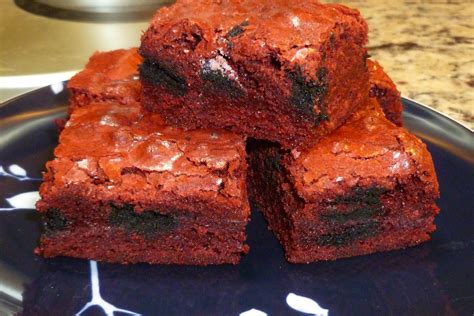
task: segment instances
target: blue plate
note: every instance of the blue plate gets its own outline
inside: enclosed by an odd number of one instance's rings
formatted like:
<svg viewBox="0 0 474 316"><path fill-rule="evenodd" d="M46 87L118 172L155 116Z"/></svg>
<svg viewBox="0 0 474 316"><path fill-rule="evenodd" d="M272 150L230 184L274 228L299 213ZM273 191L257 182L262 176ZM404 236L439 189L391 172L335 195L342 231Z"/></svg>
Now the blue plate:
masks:
<svg viewBox="0 0 474 316"><path fill-rule="evenodd" d="M286 263L281 246L268 230L261 215L254 211L248 229L248 240L251 250L238 266L212 266L208 267L147 265L143 264L124 266L64 258L46 260L34 255L33 250L37 244L41 226L33 207L45 162L51 158L58 134L53 120L65 116L68 94L63 84L55 84L35 91L0 105L0 315L22 313L26 315L122 315L131 314L154 315L280 315L345 315L349 314L370 315L444 315L448 314L473 315L474 308L474 137L471 131L436 112L405 98L404 120L407 128L422 138L427 144L433 156L440 183L441 198L438 202L441 212L436 221L438 228L429 242L413 248L335 261L301 265Z"/></svg>

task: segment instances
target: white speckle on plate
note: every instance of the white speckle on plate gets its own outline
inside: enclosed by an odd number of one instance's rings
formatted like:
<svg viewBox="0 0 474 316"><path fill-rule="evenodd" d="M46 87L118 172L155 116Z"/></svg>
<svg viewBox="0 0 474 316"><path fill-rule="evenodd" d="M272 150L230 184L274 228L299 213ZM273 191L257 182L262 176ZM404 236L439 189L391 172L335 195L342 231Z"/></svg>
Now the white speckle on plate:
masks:
<svg viewBox="0 0 474 316"><path fill-rule="evenodd" d="M239 316L265 316L268 314L259 310L253 308L249 310L241 313L240 312Z"/></svg>
<svg viewBox="0 0 474 316"><path fill-rule="evenodd" d="M25 176L27 175L26 170L19 166L19 165L14 164L9 166L9 171L13 174L19 176Z"/></svg>
<svg viewBox="0 0 474 316"><path fill-rule="evenodd" d="M35 209L35 205L38 200L40 199L39 192L37 191L33 191L29 192L21 193L10 198L6 198L6 201L13 207L9 208L0 208L0 211L10 211L20 209Z"/></svg>
<svg viewBox="0 0 474 316"><path fill-rule="evenodd" d="M8 167L8 171L4 169L2 165L0 165L0 176L13 178L19 181L39 181L42 179L38 178L31 178L27 176L27 172L21 167L19 165L13 164Z"/></svg>
<svg viewBox="0 0 474 316"><path fill-rule="evenodd" d="M311 299L306 297L297 295L293 293L289 293L286 299L287 304L293 309L303 313L319 316L328 316L329 310L321 308L318 303Z"/></svg>

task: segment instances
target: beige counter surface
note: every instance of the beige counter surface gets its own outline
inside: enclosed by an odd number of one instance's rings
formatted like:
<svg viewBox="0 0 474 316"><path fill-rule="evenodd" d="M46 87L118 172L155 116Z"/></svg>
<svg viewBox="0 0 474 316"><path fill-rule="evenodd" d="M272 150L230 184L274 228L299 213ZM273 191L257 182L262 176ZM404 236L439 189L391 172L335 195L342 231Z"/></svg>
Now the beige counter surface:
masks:
<svg viewBox="0 0 474 316"><path fill-rule="evenodd" d="M474 0L398 1L364 0L347 0L340 2L359 9L369 24L369 48L371 56L382 64L387 72L397 84L403 95L430 106L474 129ZM147 21L119 24L108 24L73 22L46 18L24 12L13 4L12 0L0 0L0 77L58 72L70 72L82 67L94 50L103 50L137 45L142 29L146 28ZM4 91L0 90L0 102L26 89Z"/></svg>
<svg viewBox="0 0 474 316"><path fill-rule="evenodd" d="M351 7L358 8L369 24L369 52L371 56L382 64L386 71L397 84L402 95L432 107L445 114L463 123L472 129L474 128L474 1L402 1L355 0L351 1L337 1Z"/></svg>

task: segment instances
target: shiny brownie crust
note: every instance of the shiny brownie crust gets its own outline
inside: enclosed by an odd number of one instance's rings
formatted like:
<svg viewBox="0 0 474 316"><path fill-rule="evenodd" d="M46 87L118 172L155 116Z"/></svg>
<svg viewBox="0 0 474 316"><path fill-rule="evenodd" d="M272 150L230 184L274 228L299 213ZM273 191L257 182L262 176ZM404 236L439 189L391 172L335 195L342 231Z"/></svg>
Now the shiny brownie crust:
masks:
<svg viewBox="0 0 474 316"><path fill-rule="evenodd" d="M250 213L246 190L246 164L245 141L242 137L223 131L200 130L186 133L179 129L164 126L160 115L145 113L136 101L126 105L110 102L106 103L92 103L85 107L75 109L60 136L59 144L55 151L55 158L46 165L47 169L40 190L41 199L36 205L44 220L44 229L37 252L45 257L66 256L121 263L133 263L140 262L173 264L194 264L201 265L239 262L241 254L247 252L245 229Z"/></svg>
<svg viewBox="0 0 474 316"><path fill-rule="evenodd" d="M429 239L429 234L435 230L434 217L439 212L434 200L439 196L437 179L430 154L422 142L402 128L396 127L384 117L379 105L373 100L350 118L346 124L311 148L302 152L294 151L288 153L273 145L257 142L252 145L249 157L251 171L249 178L250 195L265 215L270 229L274 232L284 247L287 259L291 262L306 263L321 260L331 260L416 245Z"/></svg>
<svg viewBox="0 0 474 316"><path fill-rule="evenodd" d="M188 129L205 128L224 128L252 137L278 142L285 148L305 148L342 124L352 112L366 102L369 87L366 60L367 25L357 12L341 5L326 5L313 1L242 1L226 0L217 2L180 0L172 6L160 9L153 18L149 27L142 37L140 52L145 59L140 68L142 88L141 100L145 108L161 113L168 124Z"/></svg>

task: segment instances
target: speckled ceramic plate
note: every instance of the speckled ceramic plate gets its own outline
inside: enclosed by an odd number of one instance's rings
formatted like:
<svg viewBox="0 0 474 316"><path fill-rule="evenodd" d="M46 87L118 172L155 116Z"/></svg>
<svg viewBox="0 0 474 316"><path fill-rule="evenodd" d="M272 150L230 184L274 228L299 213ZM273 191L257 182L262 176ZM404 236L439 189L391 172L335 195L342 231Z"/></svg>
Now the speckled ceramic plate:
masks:
<svg viewBox="0 0 474 316"><path fill-rule="evenodd" d="M57 131L52 119L65 116L67 94L62 83L43 88L2 104L0 110L0 315L22 312L26 315L122 315L131 314L154 315L283 315L315 314L320 315L436 315L457 314L472 315L474 307L474 134L455 122L411 100L404 100L405 108L404 118L406 127L426 141L433 156L440 183L441 197L438 203L442 211L436 220L438 228L429 242L414 248L335 261L301 265L294 265L286 263L281 246L267 229L264 221L258 212L254 212L248 228L248 240L251 250L238 266L213 266L209 267L142 265L121 266L65 258L45 260L32 254L40 233L40 223L33 207L45 162L50 159L57 142Z"/></svg>

